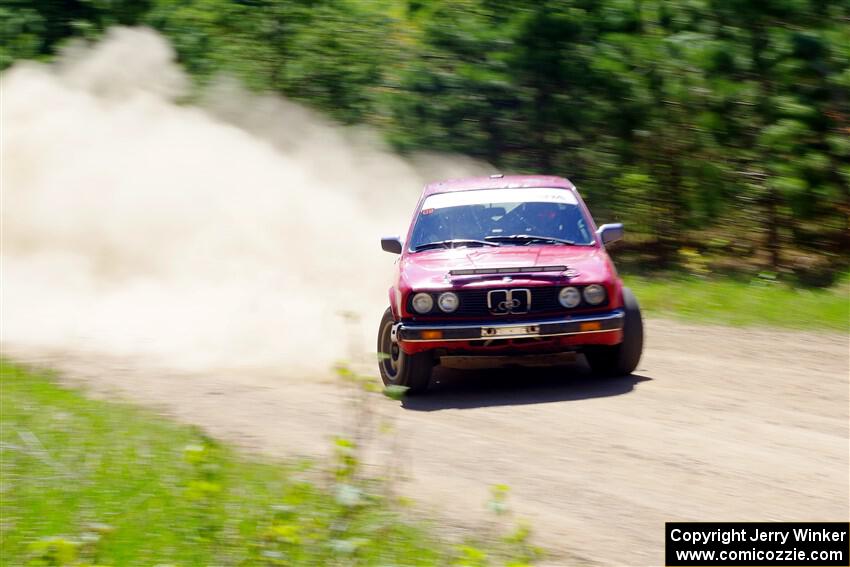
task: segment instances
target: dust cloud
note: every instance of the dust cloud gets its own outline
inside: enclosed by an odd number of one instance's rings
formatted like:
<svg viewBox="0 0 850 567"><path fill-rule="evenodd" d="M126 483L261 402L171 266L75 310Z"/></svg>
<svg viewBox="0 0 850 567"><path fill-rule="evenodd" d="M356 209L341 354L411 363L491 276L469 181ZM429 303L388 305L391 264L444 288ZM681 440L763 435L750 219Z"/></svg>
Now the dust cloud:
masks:
<svg viewBox="0 0 850 567"><path fill-rule="evenodd" d="M385 307L393 257L380 250L379 235L404 232L421 186L430 179L486 172L486 166L460 158L421 156L406 161L385 150L370 131L339 128L292 101L247 93L236 84L223 80L186 104L190 86L169 44L152 30L115 27L98 45L73 44L53 64L19 63L2 75L2 346L7 353L18 348L141 356L158 365L186 369L264 367L311 374L324 374L334 361L372 350L377 323ZM343 311L356 315L357 323L340 316Z"/></svg>

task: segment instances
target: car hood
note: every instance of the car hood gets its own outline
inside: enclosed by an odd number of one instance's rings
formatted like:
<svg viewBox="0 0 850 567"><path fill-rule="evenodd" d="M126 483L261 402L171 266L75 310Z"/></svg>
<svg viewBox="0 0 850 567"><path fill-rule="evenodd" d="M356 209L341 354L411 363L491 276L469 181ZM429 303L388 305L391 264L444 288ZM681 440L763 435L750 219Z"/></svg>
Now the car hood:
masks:
<svg viewBox="0 0 850 567"><path fill-rule="evenodd" d="M401 277L411 289L437 289L470 285L481 285L481 281L501 281L502 275L482 275L471 277L449 276L451 270L542 267L563 265L572 272L570 281L578 284L607 281L612 277L613 267L604 249L593 246L571 246L549 245L517 246L504 245L497 248L463 248L434 250L405 255L400 264ZM512 275L515 282L535 280L539 277L531 273L527 276ZM559 273L547 273L547 278L555 277Z"/></svg>

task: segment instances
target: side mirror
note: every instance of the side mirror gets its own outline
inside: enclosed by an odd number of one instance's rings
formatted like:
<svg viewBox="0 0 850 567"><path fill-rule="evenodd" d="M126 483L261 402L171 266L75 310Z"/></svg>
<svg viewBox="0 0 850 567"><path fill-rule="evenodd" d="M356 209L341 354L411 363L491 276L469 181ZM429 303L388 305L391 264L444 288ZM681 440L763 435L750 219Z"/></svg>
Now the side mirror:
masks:
<svg viewBox="0 0 850 567"><path fill-rule="evenodd" d="M399 237L395 236L390 237L381 237L381 246L384 251L389 252L395 254L402 254L402 243Z"/></svg>
<svg viewBox="0 0 850 567"><path fill-rule="evenodd" d="M624 235L623 223L611 223L609 224L604 224L597 229L596 234L598 238L604 246L606 246L623 239Z"/></svg>

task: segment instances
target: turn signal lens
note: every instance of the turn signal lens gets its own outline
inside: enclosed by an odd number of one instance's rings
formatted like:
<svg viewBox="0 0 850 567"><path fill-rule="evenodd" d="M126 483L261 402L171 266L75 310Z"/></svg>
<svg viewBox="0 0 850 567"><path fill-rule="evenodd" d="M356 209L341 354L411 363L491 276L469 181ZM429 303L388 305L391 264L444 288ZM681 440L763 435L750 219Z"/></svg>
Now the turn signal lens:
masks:
<svg viewBox="0 0 850 567"><path fill-rule="evenodd" d="M421 338L427 340L442 339L443 335L442 331L430 330L426 331L421 331Z"/></svg>

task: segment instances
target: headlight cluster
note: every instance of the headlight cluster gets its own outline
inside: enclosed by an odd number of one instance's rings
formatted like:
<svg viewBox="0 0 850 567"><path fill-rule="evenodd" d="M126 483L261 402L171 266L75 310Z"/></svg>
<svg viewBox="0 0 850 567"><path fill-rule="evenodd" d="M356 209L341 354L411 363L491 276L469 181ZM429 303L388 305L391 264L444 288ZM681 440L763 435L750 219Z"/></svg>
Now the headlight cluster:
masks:
<svg viewBox="0 0 850 567"><path fill-rule="evenodd" d="M412 299L412 306L415 311L420 314L425 314L433 310L434 304L434 300L431 294L427 293L416 293ZM440 310L446 313L451 313L457 310L460 302L457 294L450 292L444 292L439 295L437 299L437 304Z"/></svg>
<svg viewBox="0 0 850 567"><path fill-rule="evenodd" d="M586 303L593 306L603 303L606 299L606 292L604 287L598 284L593 284L584 288L583 292L577 288L572 286L561 289L558 296L559 303L566 308L573 308L579 305L583 296Z"/></svg>
<svg viewBox="0 0 850 567"><path fill-rule="evenodd" d="M447 313L453 312L458 309L459 304L459 300L458 296L454 293L450 292L446 292L439 295L437 303L441 310Z"/></svg>
<svg viewBox="0 0 850 567"><path fill-rule="evenodd" d="M432 309L434 304L433 299L431 295L426 293L417 293L412 300L412 305L415 311L421 314L427 313Z"/></svg>
<svg viewBox="0 0 850 567"><path fill-rule="evenodd" d="M585 301L591 305L598 305L605 301L606 297L605 288L598 284L592 284L584 288L583 294Z"/></svg>
<svg viewBox="0 0 850 567"><path fill-rule="evenodd" d="M581 301L581 293L576 287L564 287L559 293L559 301L564 308L575 308Z"/></svg>

